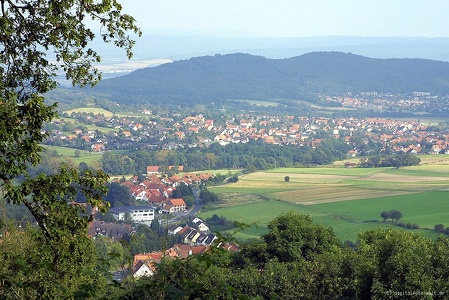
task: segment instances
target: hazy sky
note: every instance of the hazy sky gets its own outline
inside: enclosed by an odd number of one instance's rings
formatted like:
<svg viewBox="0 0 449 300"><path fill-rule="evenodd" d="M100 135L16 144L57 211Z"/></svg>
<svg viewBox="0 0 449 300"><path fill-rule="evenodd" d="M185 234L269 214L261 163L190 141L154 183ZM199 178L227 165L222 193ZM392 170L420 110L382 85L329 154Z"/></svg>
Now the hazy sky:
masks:
<svg viewBox="0 0 449 300"><path fill-rule="evenodd" d="M449 1L444 0L288 0L135 0L121 0L125 12L134 16L145 33L192 33L234 36L245 35L283 37L332 36L366 36L449 37Z"/></svg>

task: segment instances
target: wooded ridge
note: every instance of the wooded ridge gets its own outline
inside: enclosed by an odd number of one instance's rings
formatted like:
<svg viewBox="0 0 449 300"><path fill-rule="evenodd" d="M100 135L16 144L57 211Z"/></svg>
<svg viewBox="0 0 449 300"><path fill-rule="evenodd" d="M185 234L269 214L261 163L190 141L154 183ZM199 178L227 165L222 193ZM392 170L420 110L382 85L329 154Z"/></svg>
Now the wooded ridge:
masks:
<svg viewBox="0 0 449 300"><path fill-rule="evenodd" d="M249 99L260 100L283 99L303 99L308 95L318 93L332 94L369 92L406 94L413 92L429 92L436 95L449 94L449 63L445 62L425 59L386 59L370 58L344 52L314 52L286 59L269 59L242 53L225 55L206 56L177 61L150 68L139 69L125 76L108 79L99 83L91 92L106 95L110 100L127 103L207 103L229 99Z"/></svg>

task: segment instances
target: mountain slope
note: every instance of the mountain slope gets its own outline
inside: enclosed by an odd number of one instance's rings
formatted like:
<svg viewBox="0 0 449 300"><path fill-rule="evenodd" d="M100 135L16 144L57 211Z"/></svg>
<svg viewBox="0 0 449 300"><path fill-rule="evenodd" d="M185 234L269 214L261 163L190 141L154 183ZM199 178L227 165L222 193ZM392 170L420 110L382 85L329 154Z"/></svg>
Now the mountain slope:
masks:
<svg viewBox="0 0 449 300"><path fill-rule="evenodd" d="M125 76L104 80L92 90L96 93L107 94L112 100L138 103L145 102L165 103L188 102L207 102L228 99L258 99L262 100L279 98L298 99L309 93L335 93L372 91L388 93L409 93L415 91L424 91L436 94L449 94L449 63L422 59L374 59L348 53L336 52L313 52L296 57L278 60L244 54L221 55L198 57L135 71Z"/></svg>

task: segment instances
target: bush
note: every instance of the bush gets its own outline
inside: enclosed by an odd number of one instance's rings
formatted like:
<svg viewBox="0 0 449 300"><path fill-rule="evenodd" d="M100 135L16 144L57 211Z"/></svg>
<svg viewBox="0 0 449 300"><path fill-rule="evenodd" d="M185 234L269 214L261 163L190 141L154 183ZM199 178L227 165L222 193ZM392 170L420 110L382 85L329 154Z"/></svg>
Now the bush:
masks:
<svg viewBox="0 0 449 300"><path fill-rule="evenodd" d="M392 221L399 221L402 217L403 216L401 212L397 210L392 210L388 211L383 211L381 214L381 216L385 222L388 218L391 218Z"/></svg>
<svg viewBox="0 0 449 300"><path fill-rule="evenodd" d="M434 225L434 230L438 232L443 233L445 230L445 228L443 224L438 224Z"/></svg>
<svg viewBox="0 0 449 300"><path fill-rule="evenodd" d="M235 175L233 176L229 178L228 178L227 182L229 183L233 183L238 182L239 179L237 175Z"/></svg>
<svg viewBox="0 0 449 300"><path fill-rule="evenodd" d="M419 229L419 225L415 223L411 224L413 223L407 223L406 226L406 228L411 229Z"/></svg>

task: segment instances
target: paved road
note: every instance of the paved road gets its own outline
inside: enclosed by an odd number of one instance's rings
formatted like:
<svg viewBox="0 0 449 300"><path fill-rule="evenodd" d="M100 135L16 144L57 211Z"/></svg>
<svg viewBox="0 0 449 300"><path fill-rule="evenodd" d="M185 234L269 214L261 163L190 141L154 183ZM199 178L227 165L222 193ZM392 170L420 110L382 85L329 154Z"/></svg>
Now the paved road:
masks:
<svg viewBox="0 0 449 300"><path fill-rule="evenodd" d="M193 194L195 198L194 204L192 208L186 212L182 212L176 213L169 221L168 219L168 223L176 223L195 215L201 211L203 205L201 200L199 197L200 190L198 188L194 188L193 190Z"/></svg>

